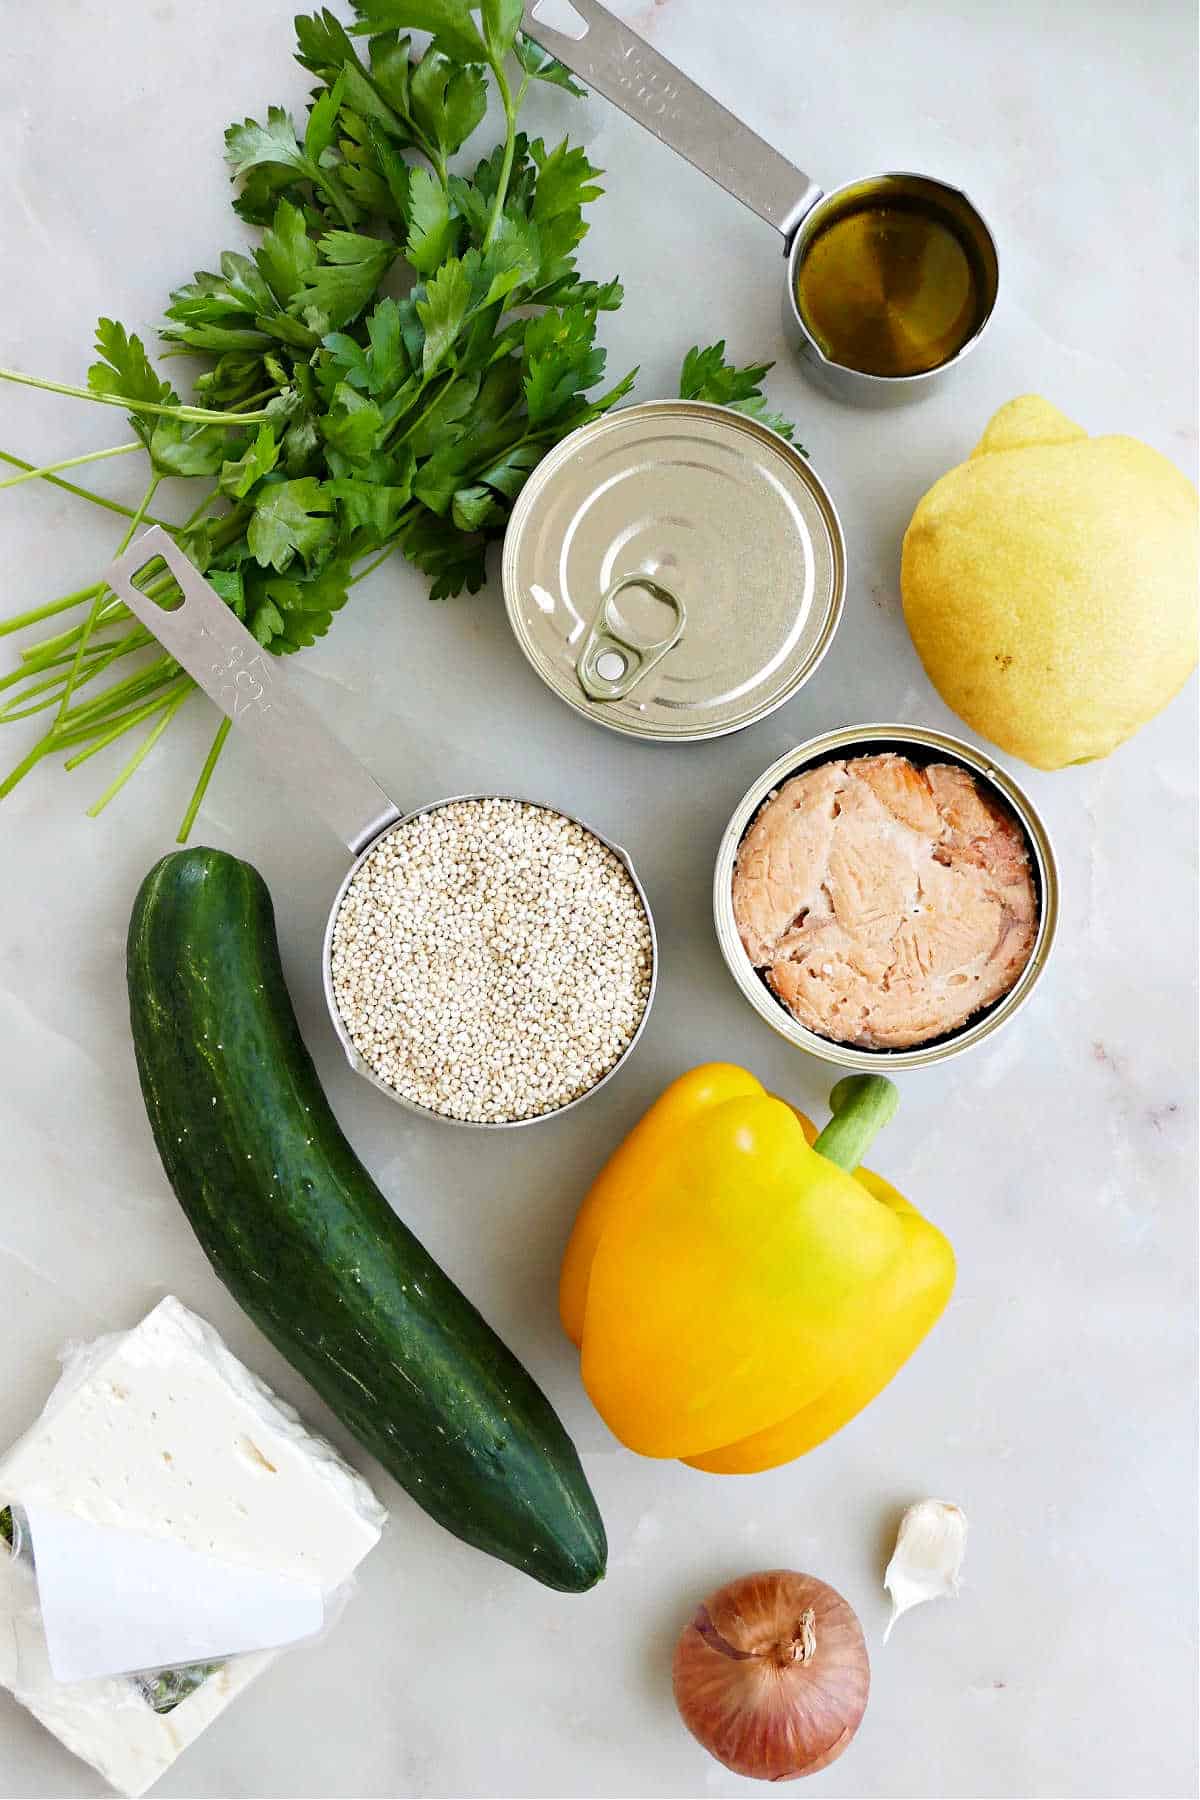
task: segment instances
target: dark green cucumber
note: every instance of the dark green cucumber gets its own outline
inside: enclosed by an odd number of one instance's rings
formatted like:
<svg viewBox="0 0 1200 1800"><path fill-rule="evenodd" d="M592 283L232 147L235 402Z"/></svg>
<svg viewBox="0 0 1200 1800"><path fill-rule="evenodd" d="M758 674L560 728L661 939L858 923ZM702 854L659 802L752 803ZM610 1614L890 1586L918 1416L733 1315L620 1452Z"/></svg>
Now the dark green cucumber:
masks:
<svg viewBox="0 0 1200 1800"><path fill-rule="evenodd" d="M333 1116L300 1033L282 974L270 895L254 868L221 851L194 849L167 855L146 877L135 901L128 936L128 979L137 1067L155 1141L174 1191L217 1274L256 1324L418 1503L453 1534L561 1591L585 1591L603 1576L607 1554L603 1525L573 1444L540 1388L398 1217L354 1154Z"/></svg>

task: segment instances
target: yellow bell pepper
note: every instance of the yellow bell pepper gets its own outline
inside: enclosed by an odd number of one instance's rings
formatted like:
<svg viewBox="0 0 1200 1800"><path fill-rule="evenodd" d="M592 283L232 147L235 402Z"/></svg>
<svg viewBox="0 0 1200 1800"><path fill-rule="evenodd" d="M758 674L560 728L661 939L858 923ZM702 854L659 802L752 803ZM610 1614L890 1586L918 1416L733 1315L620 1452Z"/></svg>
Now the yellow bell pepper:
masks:
<svg viewBox="0 0 1200 1800"><path fill-rule="evenodd" d="M672 1083L611 1157L584 1200L566 1251L560 1281L560 1313L566 1334L580 1347L583 1382L599 1412L622 1443L649 1457L675 1457L714 1473L751 1473L789 1461L827 1438L856 1414L886 1385L940 1316L954 1286L955 1262L949 1242L883 1179L858 1166L861 1151L896 1109L896 1089L882 1076L849 1077L829 1096L833 1117L822 1133L740 1067L716 1063L695 1069Z"/></svg>

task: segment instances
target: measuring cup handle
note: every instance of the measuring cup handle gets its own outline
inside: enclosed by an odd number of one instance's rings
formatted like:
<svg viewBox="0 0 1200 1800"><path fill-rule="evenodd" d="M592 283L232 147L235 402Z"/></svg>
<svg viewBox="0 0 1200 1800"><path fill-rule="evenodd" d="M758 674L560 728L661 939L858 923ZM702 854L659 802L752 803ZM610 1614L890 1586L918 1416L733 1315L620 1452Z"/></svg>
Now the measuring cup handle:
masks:
<svg viewBox="0 0 1200 1800"><path fill-rule="evenodd" d="M288 687L277 658L266 652L163 529L156 526L143 533L108 571L107 581L115 593L286 781L300 787L304 803L319 813L356 855L383 829L401 817L400 810L313 711ZM181 603L169 611L134 584L136 574L160 557L184 595Z"/></svg>
<svg viewBox="0 0 1200 1800"><path fill-rule="evenodd" d="M526 0L521 29L586 83L778 230L787 242L821 195L821 188L595 0L569 0L588 30L576 39L537 19L540 0Z"/></svg>

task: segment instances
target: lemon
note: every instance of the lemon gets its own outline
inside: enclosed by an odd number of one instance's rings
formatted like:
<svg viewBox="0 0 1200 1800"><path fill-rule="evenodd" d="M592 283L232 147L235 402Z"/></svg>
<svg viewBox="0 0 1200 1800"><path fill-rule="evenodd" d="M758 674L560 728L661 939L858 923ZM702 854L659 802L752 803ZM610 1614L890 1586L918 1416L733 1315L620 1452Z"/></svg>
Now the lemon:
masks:
<svg viewBox="0 0 1200 1800"><path fill-rule="evenodd" d="M1039 768L1053 769L1106 756L1167 704L1195 667L1197 647L1197 505L1195 488L1166 457L1132 437L1092 437L1042 398L1018 397L995 414L969 459L939 480L920 501L904 538L901 577L905 620L927 673L947 704L981 735Z"/></svg>

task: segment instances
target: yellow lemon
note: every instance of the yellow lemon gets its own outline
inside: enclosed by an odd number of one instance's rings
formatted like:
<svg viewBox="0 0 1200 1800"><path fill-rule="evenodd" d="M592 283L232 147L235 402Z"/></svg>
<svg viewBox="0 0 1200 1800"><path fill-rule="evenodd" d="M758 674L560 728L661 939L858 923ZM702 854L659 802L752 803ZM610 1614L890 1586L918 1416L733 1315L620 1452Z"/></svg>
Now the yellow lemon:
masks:
<svg viewBox="0 0 1200 1800"><path fill-rule="evenodd" d="M1197 648L1197 501L1194 487L1163 455L1130 436L1092 437L1043 399L1025 395L997 411L969 459L940 479L920 501L903 542L901 582L906 622L926 671L946 703L980 734L1039 768L1051 769L1106 756L1168 703L1195 667Z"/></svg>

